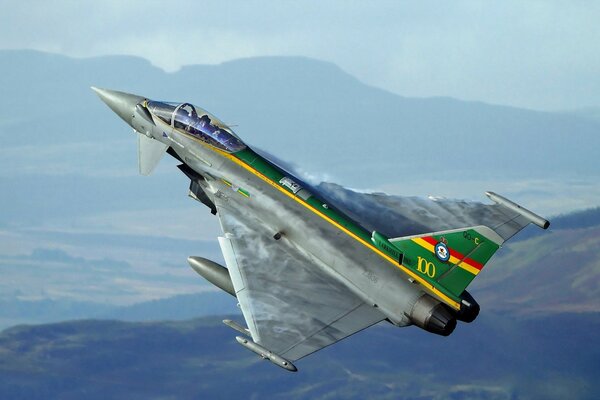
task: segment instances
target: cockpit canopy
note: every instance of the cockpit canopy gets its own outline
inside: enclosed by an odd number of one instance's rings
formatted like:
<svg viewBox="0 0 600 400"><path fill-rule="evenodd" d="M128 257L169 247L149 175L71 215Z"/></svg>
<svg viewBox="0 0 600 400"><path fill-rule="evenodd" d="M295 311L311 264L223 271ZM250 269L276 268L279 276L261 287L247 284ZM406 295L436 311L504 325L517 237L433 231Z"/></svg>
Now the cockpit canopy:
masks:
<svg viewBox="0 0 600 400"><path fill-rule="evenodd" d="M147 109L155 116L174 128L185 132L211 145L220 149L231 153L243 150L246 146L224 123L204 110L189 103L184 103L180 104L154 101L147 101Z"/></svg>

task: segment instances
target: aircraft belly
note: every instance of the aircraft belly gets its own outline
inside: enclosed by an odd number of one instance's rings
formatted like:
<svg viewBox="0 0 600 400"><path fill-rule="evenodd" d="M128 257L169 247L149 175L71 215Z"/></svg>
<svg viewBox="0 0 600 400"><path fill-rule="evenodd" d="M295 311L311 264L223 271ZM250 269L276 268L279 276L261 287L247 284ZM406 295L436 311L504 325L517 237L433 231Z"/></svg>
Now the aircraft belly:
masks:
<svg viewBox="0 0 600 400"><path fill-rule="evenodd" d="M273 235L280 232L283 240L289 240L310 253L325 265L329 274L342 283L369 305L378 307L399 326L409 323L403 312L414 303L420 292L417 286L407 280L407 276L375 253L333 225L314 214L302 205L286 196L259 178L236 165L226 161L220 171L225 179L240 187L244 187L249 193L249 197L241 196L225 184L217 182L215 189L216 195L226 199L230 204L243 209L256 216L267 225L272 227Z"/></svg>

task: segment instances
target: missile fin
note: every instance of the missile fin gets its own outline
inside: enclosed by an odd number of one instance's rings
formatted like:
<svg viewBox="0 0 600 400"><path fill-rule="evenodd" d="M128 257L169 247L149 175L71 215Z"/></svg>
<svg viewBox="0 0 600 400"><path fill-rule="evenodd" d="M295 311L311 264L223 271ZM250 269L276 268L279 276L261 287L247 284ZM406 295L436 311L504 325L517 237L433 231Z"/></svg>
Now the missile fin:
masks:
<svg viewBox="0 0 600 400"><path fill-rule="evenodd" d="M229 327L247 336L250 336L250 331L246 328L245 328L234 321L229 319L226 319L222 321L222 322Z"/></svg>

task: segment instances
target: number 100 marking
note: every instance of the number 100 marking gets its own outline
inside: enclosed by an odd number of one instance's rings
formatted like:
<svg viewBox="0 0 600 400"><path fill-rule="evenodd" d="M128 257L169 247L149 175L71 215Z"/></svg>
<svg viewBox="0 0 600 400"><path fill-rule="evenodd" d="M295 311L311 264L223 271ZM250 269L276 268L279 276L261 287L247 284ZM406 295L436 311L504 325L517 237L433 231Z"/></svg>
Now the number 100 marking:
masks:
<svg viewBox="0 0 600 400"><path fill-rule="evenodd" d="M434 263L425 259L422 257L418 256L418 263L417 268L418 272L419 272L431 278L435 276L436 272L436 268Z"/></svg>

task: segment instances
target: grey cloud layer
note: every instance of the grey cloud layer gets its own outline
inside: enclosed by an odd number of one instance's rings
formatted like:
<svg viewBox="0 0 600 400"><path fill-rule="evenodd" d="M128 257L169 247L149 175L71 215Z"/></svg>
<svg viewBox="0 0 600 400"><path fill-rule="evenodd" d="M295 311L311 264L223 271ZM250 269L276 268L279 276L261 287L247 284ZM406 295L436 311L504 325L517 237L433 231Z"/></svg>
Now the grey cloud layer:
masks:
<svg viewBox="0 0 600 400"><path fill-rule="evenodd" d="M363 3L338 1L324 3L315 1L293 2L266 1L202 2L181 1L169 7L162 2L80 2L65 1L48 3L21 2L13 5L0 16L0 48L31 48L79 56L107 54L135 54L146 58L169 71L188 64L215 63L242 57L265 55L304 55L334 62L365 82L409 96L447 96L542 109L558 109L600 105L600 60L597 56L597 44L600 39L600 4L588 2L429 2L410 3L385 1Z"/></svg>

